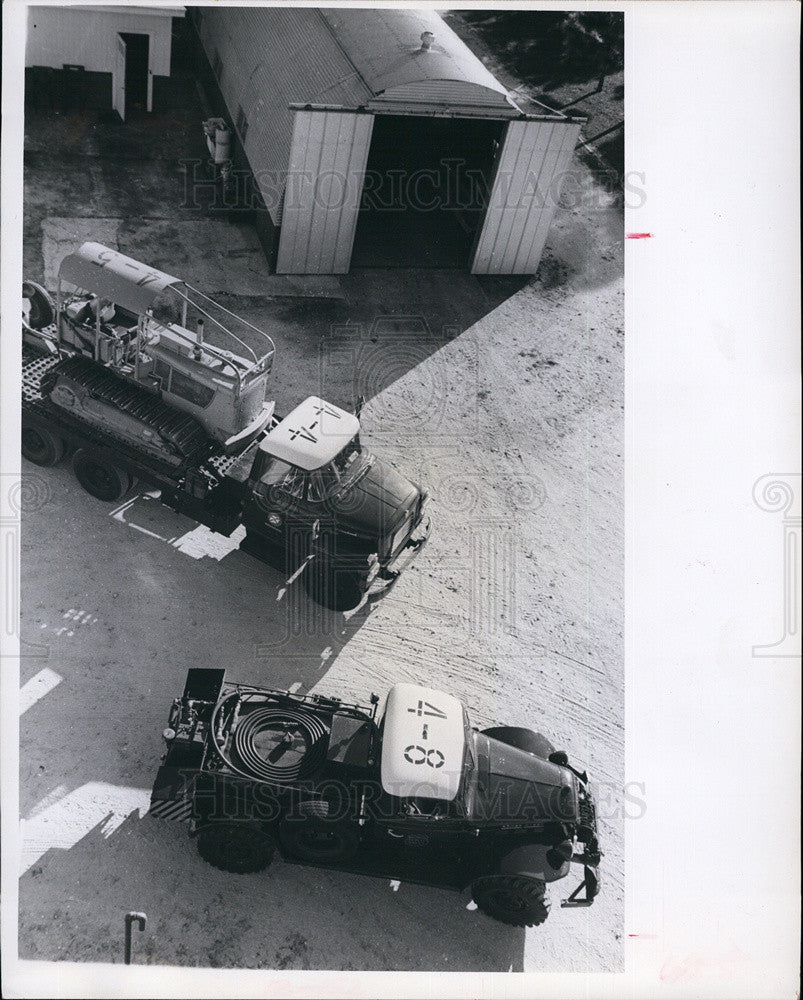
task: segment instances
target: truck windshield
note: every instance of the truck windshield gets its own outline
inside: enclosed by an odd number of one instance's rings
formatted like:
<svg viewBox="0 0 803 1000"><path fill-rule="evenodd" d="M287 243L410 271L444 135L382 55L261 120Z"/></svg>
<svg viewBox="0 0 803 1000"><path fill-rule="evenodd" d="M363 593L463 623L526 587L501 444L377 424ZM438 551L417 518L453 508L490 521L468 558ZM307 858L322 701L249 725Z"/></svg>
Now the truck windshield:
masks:
<svg viewBox="0 0 803 1000"><path fill-rule="evenodd" d="M355 437L331 462L309 474L309 482L308 501L320 502L335 494L348 486L357 478L370 462L370 455L361 448L358 437Z"/></svg>

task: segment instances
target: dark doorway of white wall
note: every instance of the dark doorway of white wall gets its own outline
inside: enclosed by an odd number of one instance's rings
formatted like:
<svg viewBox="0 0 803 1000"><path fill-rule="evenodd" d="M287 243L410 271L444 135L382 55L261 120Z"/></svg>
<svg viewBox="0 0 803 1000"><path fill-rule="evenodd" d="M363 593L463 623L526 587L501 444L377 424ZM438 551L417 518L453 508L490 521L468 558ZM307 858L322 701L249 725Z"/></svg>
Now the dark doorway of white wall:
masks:
<svg viewBox="0 0 803 1000"><path fill-rule="evenodd" d="M127 118L145 113L147 108L149 66L149 38L148 34L123 32L119 33L126 44L125 69L125 113Z"/></svg>
<svg viewBox="0 0 803 1000"><path fill-rule="evenodd" d="M352 267L421 267L464 268L469 266L475 237L484 217L497 150L504 136L505 121L388 115L379 115L375 118L353 248Z"/></svg>

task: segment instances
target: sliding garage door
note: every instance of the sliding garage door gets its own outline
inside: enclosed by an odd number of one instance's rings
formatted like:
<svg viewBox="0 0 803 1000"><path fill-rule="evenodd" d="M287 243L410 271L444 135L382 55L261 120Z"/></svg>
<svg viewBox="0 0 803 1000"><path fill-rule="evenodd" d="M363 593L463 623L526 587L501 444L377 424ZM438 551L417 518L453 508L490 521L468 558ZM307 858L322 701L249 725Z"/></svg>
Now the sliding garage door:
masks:
<svg viewBox="0 0 803 1000"><path fill-rule="evenodd" d="M534 274L538 267L566 172L571 160L581 127L576 121L510 121L499 155L483 224L477 241L471 272L479 274Z"/></svg>
<svg viewBox="0 0 803 1000"><path fill-rule="evenodd" d="M337 274L348 272L373 124L373 115L334 110L294 110L294 126L287 181L285 185L277 266L277 273Z"/></svg>

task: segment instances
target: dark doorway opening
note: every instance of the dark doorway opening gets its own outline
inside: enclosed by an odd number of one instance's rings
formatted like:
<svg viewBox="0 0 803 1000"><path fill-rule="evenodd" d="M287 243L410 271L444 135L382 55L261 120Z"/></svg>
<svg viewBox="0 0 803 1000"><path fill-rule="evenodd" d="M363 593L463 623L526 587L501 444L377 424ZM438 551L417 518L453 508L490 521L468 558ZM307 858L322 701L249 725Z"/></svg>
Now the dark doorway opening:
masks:
<svg viewBox="0 0 803 1000"><path fill-rule="evenodd" d="M126 118L147 112L147 104L149 69L149 35L138 33L120 32L121 37L126 44L125 75L125 108Z"/></svg>
<svg viewBox="0 0 803 1000"><path fill-rule="evenodd" d="M506 125L504 121L385 115L375 117L352 256L353 267L418 267L463 268L469 265L476 235L484 219L496 156Z"/></svg>

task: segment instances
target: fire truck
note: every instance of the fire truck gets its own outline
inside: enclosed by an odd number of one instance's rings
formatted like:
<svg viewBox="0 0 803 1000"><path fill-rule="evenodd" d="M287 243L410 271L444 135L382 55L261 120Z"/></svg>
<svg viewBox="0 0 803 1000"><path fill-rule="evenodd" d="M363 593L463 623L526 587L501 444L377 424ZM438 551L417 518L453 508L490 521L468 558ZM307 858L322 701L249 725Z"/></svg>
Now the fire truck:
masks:
<svg viewBox="0 0 803 1000"><path fill-rule="evenodd" d="M269 864L277 847L285 858L294 862L470 891L478 908L493 918L518 927L541 924L549 913L548 886L579 866L584 874L562 906L590 906L599 890L598 867L602 856L597 836L596 809L587 774L577 768L541 734L519 727L474 728L461 701L445 692L410 683L397 683L389 692L380 718L375 694L365 706L315 694L305 695L226 682L224 669L191 668L182 695L173 702L163 734L167 747L153 787L150 811L155 817L187 821L201 856L213 866L235 873L257 872Z"/></svg>

